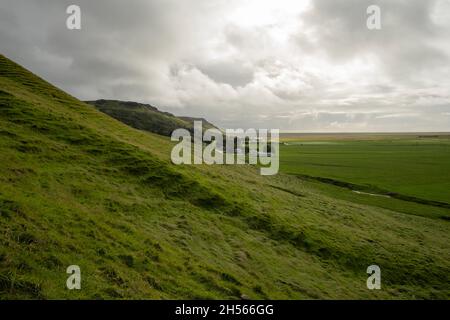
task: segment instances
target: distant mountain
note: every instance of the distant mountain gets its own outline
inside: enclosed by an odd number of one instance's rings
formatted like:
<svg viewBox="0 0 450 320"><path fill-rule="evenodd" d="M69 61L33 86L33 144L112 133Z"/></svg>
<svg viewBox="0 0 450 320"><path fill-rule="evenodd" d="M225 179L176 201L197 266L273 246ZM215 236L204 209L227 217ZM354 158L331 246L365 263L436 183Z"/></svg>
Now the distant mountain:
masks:
<svg viewBox="0 0 450 320"><path fill-rule="evenodd" d="M194 121L202 121L203 125L203 129L216 128L213 124L202 118L184 117L178 117L170 113L161 111L151 105L128 101L110 100L100 99L102 100L88 101L85 102L94 106L100 111L134 128L166 136L170 136L175 129L184 128L192 132L193 132Z"/></svg>
<svg viewBox="0 0 450 320"><path fill-rule="evenodd" d="M178 116L178 118L183 120L189 123L192 128L194 124L194 121L202 121L202 126L204 130L207 129L216 128L218 129L215 125L207 121L206 119L202 118L190 117L182 116Z"/></svg>

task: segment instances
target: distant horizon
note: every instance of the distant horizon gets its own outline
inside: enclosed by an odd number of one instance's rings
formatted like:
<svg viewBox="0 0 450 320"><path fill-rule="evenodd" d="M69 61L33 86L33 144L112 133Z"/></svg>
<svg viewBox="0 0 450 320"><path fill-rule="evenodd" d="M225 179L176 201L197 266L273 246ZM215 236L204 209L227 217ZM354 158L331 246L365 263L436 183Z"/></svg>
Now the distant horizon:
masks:
<svg viewBox="0 0 450 320"><path fill-rule="evenodd" d="M450 134L450 129L447 131L305 131L293 129L291 130L285 130L278 128L266 128L269 129L279 129L281 134L293 133L306 134L417 134L443 134L445 135ZM146 101L136 101L128 99L123 100L119 99L111 98L99 98L91 100L81 100L85 102L89 101L104 100L113 100L127 102L135 102L140 104L149 105L158 109L159 111L173 113L177 117L185 117L202 118L216 126L221 129L225 129L210 120L208 116L203 115L183 114L179 114L175 112L170 108L162 106L155 105L154 103ZM238 129L236 127L235 127L229 129ZM246 129L244 126L242 129Z"/></svg>
<svg viewBox="0 0 450 320"><path fill-rule="evenodd" d="M279 129L281 134L297 133L298 134L439 134L450 135L450 129L447 131L305 131L293 129L291 130L285 130L278 128L265 128L268 129ZM117 99L111 98L98 98L91 100L81 100L85 102L103 100L112 100L117 101L139 103L139 104L148 105L158 109L159 111L164 112L172 113L172 110L168 111L165 109L171 109L156 105L151 102L145 101L136 101L128 99L124 100ZM173 113L174 116L179 117L183 117L202 118L207 121L215 125L220 129L228 129L217 125L210 120L208 116L203 115L181 114ZM244 127L241 129L246 129L249 127ZM235 126L234 129L238 129Z"/></svg>

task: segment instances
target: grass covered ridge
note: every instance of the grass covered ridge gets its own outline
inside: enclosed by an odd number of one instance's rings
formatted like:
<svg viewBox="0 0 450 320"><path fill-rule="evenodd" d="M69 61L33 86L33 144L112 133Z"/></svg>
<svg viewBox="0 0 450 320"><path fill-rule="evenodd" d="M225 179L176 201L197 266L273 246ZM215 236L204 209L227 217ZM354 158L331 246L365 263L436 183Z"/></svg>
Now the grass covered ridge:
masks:
<svg viewBox="0 0 450 320"><path fill-rule="evenodd" d="M215 128L214 126L204 119L199 118L177 117L170 113L159 111L157 108L150 105L135 102L131 102L112 100L102 100L88 101L86 102L94 106L99 110L124 123L134 128L170 137L173 131L179 128L183 128L188 130L193 133L194 129L194 121L201 121L203 129Z"/></svg>
<svg viewBox="0 0 450 320"><path fill-rule="evenodd" d="M311 188L307 181L281 174L273 177L261 177L252 166L173 166L169 158L172 145L167 138L130 128L56 88L4 57L0 58L0 299L71 298L216 298L239 299L243 294L253 299L380 298L450 298L450 224L446 221L418 216L332 198ZM382 290L372 292L366 288L366 267L377 263L382 269ZM81 266L82 290L66 290L66 267L73 264Z"/></svg>

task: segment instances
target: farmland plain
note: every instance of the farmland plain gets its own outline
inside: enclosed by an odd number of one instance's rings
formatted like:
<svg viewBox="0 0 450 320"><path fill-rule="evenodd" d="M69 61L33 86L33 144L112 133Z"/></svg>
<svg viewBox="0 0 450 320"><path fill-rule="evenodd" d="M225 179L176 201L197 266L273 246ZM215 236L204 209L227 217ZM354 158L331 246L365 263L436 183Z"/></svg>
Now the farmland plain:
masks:
<svg viewBox="0 0 450 320"><path fill-rule="evenodd" d="M367 202L422 215L444 214L450 210L450 134L446 133L400 133L396 134L287 134L283 136L280 148L280 167L282 172L301 177L325 192L358 202Z"/></svg>

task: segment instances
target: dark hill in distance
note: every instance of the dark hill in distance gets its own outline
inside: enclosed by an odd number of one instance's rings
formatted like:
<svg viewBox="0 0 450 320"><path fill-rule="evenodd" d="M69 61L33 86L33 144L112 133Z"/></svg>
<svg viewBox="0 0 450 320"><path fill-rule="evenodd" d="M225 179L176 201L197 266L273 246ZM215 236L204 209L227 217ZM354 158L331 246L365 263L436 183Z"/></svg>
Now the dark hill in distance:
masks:
<svg viewBox="0 0 450 320"><path fill-rule="evenodd" d="M192 117L182 116L178 116L178 118L188 122L193 128L194 121L202 121L202 126L204 130L206 129L215 128L220 130L219 128L205 119L204 118Z"/></svg>
<svg viewBox="0 0 450 320"><path fill-rule="evenodd" d="M203 126L203 130L216 127L204 119L200 118L186 117L178 117L170 113L161 111L151 105L128 101L109 100L102 99L86 102L94 106L99 110L120 121L134 128L166 136L170 136L174 129L183 128L193 132L194 121L202 121Z"/></svg>

